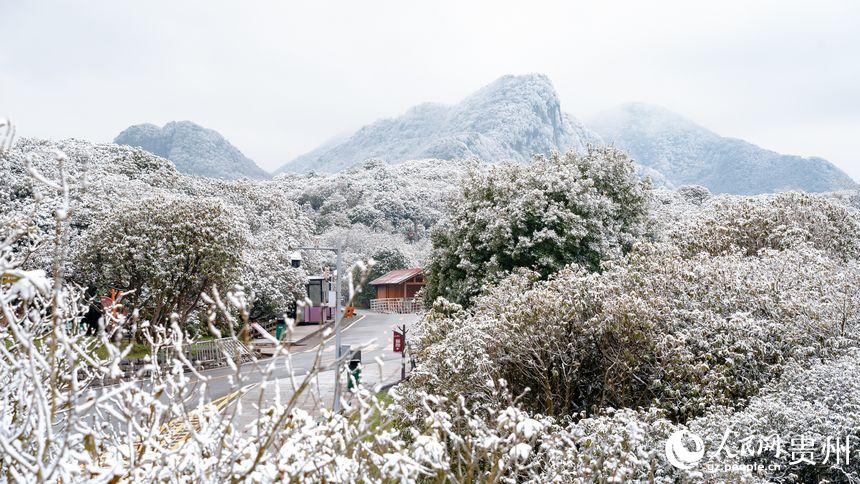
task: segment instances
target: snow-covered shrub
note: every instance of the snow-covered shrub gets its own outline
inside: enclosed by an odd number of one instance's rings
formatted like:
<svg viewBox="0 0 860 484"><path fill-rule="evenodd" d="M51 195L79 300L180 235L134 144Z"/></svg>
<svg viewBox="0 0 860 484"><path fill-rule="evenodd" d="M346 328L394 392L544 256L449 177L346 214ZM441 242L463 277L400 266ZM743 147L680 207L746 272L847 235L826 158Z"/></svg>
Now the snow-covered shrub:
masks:
<svg viewBox="0 0 860 484"><path fill-rule="evenodd" d="M758 475L779 482L860 482L860 459L856 458L860 442L860 353L855 349L835 360L817 362L812 365L791 363L780 380L762 388L760 395L751 399L749 405L741 410L721 409L691 422L689 427L704 439L707 448L717 449L726 437L726 447L734 456L723 453L713 462L720 463L756 464ZM803 449L796 443L802 439L811 442L812 455L803 455L810 461L797 461ZM778 436L781 445L763 449L758 445L765 440L774 445ZM840 445L840 459L836 455L836 443ZM831 446L829 458L825 461L828 445ZM850 456L845 460L845 442Z"/></svg>
<svg viewBox="0 0 860 484"><path fill-rule="evenodd" d="M538 458L541 463L539 477L530 481L535 483L558 482L646 482L665 483L706 481L713 482L753 482L752 475L745 470L703 469L680 470L670 465L665 456L664 450L667 437L681 428L661 416L661 412L657 409L639 410L606 408L598 415L583 418L564 427L553 429L552 433L544 437Z"/></svg>
<svg viewBox="0 0 860 484"><path fill-rule="evenodd" d="M841 263L814 249L763 251L759 257L686 255L670 245L641 245L625 259L606 263L601 273L589 273L574 264L546 280L533 283L534 274L514 274L475 299L472 310L440 318L435 310L423 320L418 355L422 363L409 383L443 395L462 394L479 401L487 396L479 382L504 377L515 393L524 392L523 403L542 414L563 415L595 412L604 407L660 407L672 420L685 421L718 405L741 406L765 384L779 377L786 363L836 355L844 347L857 344L860 304L854 295L860 290L860 270L856 263Z"/></svg>
<svg viewBox="0 0 860 484"><path fill-rule="evenodd" d="M124 201L98 221L87 233L77 260L79 278L105 294L112 288L123 292L126 307L139 311L141 317L154 326L163 326L173 312L178 315L180 322L185 323L192 312L200 306L202 293L213 286L228 287L237 281L243 247L248 243L246 233L240 229L236 217L221 200L157 195L146 199Z"/></svg>
<svg viewBox="0 0 860 484"><path fill-rule="evenodd" d="M670 238L678 245L693 253L703 251L712 254L720 254L739 250L748 255L754 255L762 249L785 249L807 244L826 252L831 256L846 259L857 259L860 255L860 211L835 199L813 194L789 192L780 194L745 198L721 197L702 209L698 214L668 228Z"/></svg>
<svg viewBox="0 0 860 484"><path fill-rule="evenodd" d="M623 152L611 147L590 147L584 155L572 152L562 155L556 153L547 158L539 157L530 165L510 163L493 166L486 172L471 171L448 206L448 218L438 225L432 236L433 246L426 293L429 302L439 296L466 305L486 282L495 282L513 269L521 267L536 270L543 278L571 263L578 263L592 270L597 269L601 260L621 255L644 231L648 194L647 185L636 176L632 163Z"/></svg>
<svg viewBox="0 0 860 484"><path fill-rule="evenodd" d="M698 185L684 185L676 189L676 191L681 198L690 203L696 205L700 205L713 196L708 188Z"/></svg>

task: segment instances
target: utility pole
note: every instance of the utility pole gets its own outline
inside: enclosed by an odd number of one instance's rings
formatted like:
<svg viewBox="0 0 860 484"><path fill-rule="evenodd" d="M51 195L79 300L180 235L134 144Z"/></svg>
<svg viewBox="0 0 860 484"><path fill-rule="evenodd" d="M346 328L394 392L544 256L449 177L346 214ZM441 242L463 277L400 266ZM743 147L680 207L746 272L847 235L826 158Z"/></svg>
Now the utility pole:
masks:
<svg viewBox="0 0 860 484"><path fill-rule="evenodd" d="M341 389L340 385L341 377L341 367L343 354L341 346L341 298L342 276L342 241L338 241L335 247L299 247L299 250L331 251L337 253L336 264L337 281L335 289L335 313L334 317L335 335L336 366L335 381L335 389L333 407L333 411L337 413L340 409ZM300 263L301 258L294 255L292 259L293 267L298 267ZM321 320L323 319L321 310Z"/></svg>
<svg viewBox="0 0 860 484"><path fill-rule="evenodd" d="M402 327L403 341L403 350L401 353L401 381L404 381L406 378L406 354L405 356L407 345L407 328L405 323Z"/></svg>
<svg viewBox="0 0 860 484"><path fill-rule="evenodd" d="M341 255L342 251L342 242L338 241L336 248L337 257L336 264L337 284L335 290L335 337L336 359L335 387L333 407L333 411L336 413L340 411L340 406L341 384L340 385L342 352L341 343L341 329L340 327L342 318L341 313L341 298L342 276L342 269L341 265L342 259Z"/></svg>

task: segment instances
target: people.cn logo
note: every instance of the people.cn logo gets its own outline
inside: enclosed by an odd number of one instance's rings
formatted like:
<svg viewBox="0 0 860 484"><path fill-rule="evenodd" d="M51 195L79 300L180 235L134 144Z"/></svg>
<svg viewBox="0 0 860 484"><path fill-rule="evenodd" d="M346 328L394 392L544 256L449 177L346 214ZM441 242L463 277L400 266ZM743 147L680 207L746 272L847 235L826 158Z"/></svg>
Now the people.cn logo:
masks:
<svg viewBox="0 0 860 484"><path fill-rule="evenodd" d="M679 430L670 435L666 441L665 448L666 456L669 462L675 467L682 470L686 470L691 469L697 465L704 455L705 450L703 441L701 437L686 430ZM687 442L691 442L693 449L688 448Z"/></svg>

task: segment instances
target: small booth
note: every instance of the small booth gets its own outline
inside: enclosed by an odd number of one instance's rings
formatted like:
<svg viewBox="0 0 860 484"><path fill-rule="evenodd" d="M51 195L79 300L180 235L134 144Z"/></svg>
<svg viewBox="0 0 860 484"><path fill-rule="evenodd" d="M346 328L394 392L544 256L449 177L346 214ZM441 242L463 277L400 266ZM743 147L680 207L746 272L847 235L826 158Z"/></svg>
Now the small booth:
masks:
<svg viewBox="0 0 860 484"><path fill-rule="evenodd" d="M331 277L321 276L310 276L306 284L306 289L307 297L310 303L305 305L301 310L302 314L301 322L306 323L322 323L334 320L335 302L336 298L335 287Z"/></svg>

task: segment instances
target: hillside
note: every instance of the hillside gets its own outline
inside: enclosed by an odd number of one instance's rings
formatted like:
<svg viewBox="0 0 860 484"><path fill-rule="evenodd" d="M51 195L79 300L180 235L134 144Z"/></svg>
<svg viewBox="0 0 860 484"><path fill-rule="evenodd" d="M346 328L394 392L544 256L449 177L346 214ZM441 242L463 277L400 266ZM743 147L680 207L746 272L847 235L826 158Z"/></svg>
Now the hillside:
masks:
<svg viewBox="0 0 860 484"><path fill-rule="evenodd" d="M172 161L181 173L227 179L236 179L244 177L255 179L269 179L269 174L260 168L251 160L244 155L225 138L216 131L202 127L190 121L172 121L161 128L152 124L142 124L129 127L115 138L114 143L118 144L139 147L151 153Z"/></svg>
<svg viewBox="0 0 860 484"><path fill-rule="evenodd" d="M655 106L637 103L623 105L599 115L587 124L608 143L612 143L628 151L638 164L656 170L677 186L688 184L703 185L715 193L752 194L791 190L822 192L854 187L856 183L838 168L826 160L816 157L808 158L774 152L739 139L722 137L668 110Z"/></svg>

